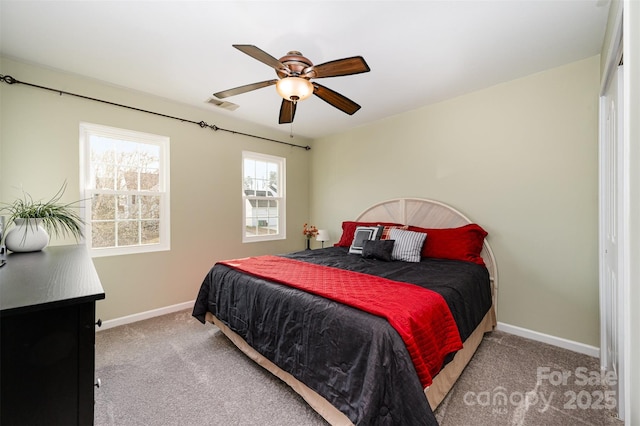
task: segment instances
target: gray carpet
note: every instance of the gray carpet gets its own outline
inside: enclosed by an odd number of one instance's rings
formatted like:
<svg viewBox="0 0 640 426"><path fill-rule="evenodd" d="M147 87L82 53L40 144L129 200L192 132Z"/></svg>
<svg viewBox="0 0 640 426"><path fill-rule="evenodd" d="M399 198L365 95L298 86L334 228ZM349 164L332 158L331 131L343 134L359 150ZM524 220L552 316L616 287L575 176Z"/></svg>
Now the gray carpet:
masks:
<svg viewBox="0 0 640 426"><path fill-rule="evenodd" d="M102 385L95 393L95 425L325 425L324 420L306 405L304 401L287 386L247 358L212 324L203 325L190 316L190 311L184 311L98 332L96 336L96 377L101 379ZM604 387L590 384L577 387L576 368L583 367L586 374L598 370L598 360L593 358L500 332L489 333L456 385L435 413L441 426L478 425L620 425L604 407L606 401L598 402ZM537 367L547 368L548 378L537 383ZM555 381L564 371L573 373L562 384Z"/></svg>

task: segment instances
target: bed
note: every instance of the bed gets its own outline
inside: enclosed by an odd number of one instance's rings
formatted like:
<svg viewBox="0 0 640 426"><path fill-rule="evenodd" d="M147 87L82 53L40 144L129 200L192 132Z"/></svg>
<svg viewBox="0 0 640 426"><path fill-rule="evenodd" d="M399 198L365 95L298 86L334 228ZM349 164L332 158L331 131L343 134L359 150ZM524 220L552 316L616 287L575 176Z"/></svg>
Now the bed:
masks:
<svg viewBox="0 0 640 426"><path fill-rule="evenodd" d="M212 322L241 350L257 363L284 381L331 425L367 424L438 424L432 412L442 401L474 354L484 335L495 327L498 276L495 258L484 233L473 257L461 260L447 253L425 252L427 244L450 237L463 240L469 229L482 229L455 208L434 200L402 198L382 202L368 208L353 221L343 221L343 233L337 246L276 256L269 256L215 263L203 281L192 314L202 322ZM327 277L341 282L345 273L352 284L366 277L367 289L384 288L390 280L412 291L437 292L449 308L459 336L460 346L440 350L445 355L424 371L406 337L393 323L398 312L390 314L366 312L346 302L332 300L306 289L308 278L298 278L305 283L283 285L281 272L264 273L249 269L253 260L257 262L255 267L283 263L298 271L347 269ZM423 232L427 235L421 254L450 257L421 257L419 262L386 261L353 253L345 244L356 227L378 227L381 233L391 231L396 237ZM432 328L443 328L439 313Z"/></svg>

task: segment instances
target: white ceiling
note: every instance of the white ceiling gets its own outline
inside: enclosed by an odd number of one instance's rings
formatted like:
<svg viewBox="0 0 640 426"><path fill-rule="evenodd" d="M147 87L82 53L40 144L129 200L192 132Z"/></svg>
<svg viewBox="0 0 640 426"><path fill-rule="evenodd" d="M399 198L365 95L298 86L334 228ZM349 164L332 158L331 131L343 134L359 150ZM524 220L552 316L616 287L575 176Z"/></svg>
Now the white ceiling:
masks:
<svg viewBox="0 0 640 426"><path fill-rule="evenodd" d="M58 1L0 0L0 53L9 57L131 88L280 130L289 135L290 124L278 125L280 100L273 86L224 99L240 106L236 111L227 111L205 103L215 92L277 77L273 69L233 48L231 44L254 44L278 59L291 50L298 50L316 64L357 55L363 56L371 69L370 73L322 79L318 82L346 96L363 107L351 117L316 97L300 102L292 129L295 135L314 138L342 131L429 104L598 54L602 45L609 6L608 0L392 1L298 1L284 2L262 1Z"/></svg>

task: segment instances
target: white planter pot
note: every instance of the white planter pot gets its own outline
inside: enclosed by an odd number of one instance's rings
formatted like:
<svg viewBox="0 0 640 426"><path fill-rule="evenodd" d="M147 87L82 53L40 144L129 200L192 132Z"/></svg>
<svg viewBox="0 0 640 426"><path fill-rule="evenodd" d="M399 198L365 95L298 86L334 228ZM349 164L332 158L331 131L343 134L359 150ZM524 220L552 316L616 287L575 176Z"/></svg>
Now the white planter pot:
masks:
<svg viewBox="0 0 640 426"><path fill-rule="evenodd" d="M45 229L41 226L42 219L14 219L15 226L6 233L5 242L6 248L14 252L27 252L40 251L48 245L49 241L49 236Z"/></svg>

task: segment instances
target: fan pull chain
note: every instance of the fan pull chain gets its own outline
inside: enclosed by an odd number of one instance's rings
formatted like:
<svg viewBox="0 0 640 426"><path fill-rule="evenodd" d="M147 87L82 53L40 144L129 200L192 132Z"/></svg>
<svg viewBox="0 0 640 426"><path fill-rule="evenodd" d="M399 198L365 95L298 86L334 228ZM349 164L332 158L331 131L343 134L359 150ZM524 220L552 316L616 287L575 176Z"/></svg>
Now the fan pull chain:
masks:
<svg viewBox="0 0 640 426"><path fill-rule="evenodd" d="M290 133L289 137L292 138L294 137L293 132L293 123L294 111L297 105L297 96L294 96L292 97L293 107L291 108Z"/></svg>

